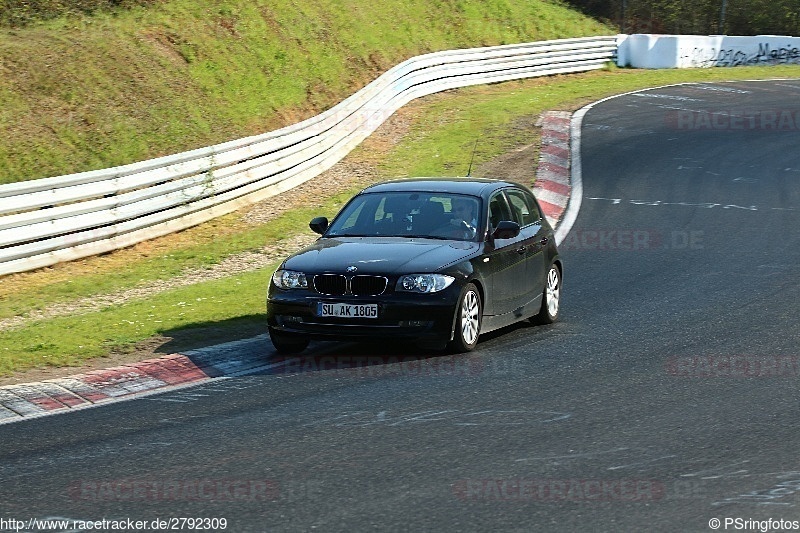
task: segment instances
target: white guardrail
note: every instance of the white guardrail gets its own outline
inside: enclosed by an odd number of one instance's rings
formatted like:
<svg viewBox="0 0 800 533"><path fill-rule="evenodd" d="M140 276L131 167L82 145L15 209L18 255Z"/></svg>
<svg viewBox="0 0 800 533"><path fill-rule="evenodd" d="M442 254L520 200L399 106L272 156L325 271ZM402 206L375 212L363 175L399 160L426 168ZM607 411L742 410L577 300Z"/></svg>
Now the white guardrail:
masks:
<svg viewBox="0 0 800 533"><path fill-rule="evenodd" d="M315 117L282 129L205 148L113 168L15 183L0 186L0 275L29 270L122 248L142 241L184 229L293 188L333 166L398 109L415 98L458 87L539 76L599 69L615 57L617 36L557 40L441 52L414 57L394 67L344 101Z"/></svg>

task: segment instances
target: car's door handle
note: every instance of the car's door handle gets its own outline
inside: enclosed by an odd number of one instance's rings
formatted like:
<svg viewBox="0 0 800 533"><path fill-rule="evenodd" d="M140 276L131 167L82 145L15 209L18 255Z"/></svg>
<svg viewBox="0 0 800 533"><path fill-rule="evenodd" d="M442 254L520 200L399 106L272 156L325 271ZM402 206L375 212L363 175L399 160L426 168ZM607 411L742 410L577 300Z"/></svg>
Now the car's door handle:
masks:
<svg viewBox="0 0 800 533"><path fill-rule="evenodd" d="M521 247L516 249L516 252L519 254L524 254L526 250L526 248L525 246L521 246Z"/></svg>
<svg viewBox="0 0 800 533"><path fill-rule="evenodd" d="M543 237L540 241L541 245L545 246L549 241L548 237Z"/></svg>

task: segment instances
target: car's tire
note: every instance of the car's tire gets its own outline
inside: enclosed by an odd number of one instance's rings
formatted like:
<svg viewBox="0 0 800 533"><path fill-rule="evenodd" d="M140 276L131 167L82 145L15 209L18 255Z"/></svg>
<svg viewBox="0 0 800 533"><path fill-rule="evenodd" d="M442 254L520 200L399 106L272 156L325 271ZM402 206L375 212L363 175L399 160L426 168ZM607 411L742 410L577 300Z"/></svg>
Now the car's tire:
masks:
<svg viewBox="0 0 800 533"><path fill-rule="evenodd" d="M477 288L473 283L468 283L462 291L456 311L455 329L453 339L448 346L451 352L456 353L461 353L473 350L477 344L480 333L482 317L482 303L480 293Z"/></svg>
<svg viewBox="0 0 800 533"><path fill-rule="evenodd" d="M541 308L539 314L532 318L532 321L537 324L551 324L557 321L559 315L561 290L561 273L557 265L553 262L548 271L543 292Z"/></svg>
<svg viewBox="0 0 800 533"><path fill-rule="evenodd" d="M294 334L281 332L270 327L268 330L270 338L276 350L280 354L296 354L301 352L306 349L309 344L309 339Z"/></svg>

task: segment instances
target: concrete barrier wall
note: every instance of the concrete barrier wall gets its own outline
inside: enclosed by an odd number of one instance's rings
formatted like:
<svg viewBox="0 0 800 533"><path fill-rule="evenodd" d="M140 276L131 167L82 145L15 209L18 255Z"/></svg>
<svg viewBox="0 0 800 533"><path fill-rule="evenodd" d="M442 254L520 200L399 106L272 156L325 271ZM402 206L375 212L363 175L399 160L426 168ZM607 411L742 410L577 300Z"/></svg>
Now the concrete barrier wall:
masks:
<svg viewBox="0 0 800 533"><path fill-rule="evenodd" d="M635 34L633 35L620 35L617 61L617 65L638 68L695 68L800 63L800 37L782 36L710 36Z"/></svg>

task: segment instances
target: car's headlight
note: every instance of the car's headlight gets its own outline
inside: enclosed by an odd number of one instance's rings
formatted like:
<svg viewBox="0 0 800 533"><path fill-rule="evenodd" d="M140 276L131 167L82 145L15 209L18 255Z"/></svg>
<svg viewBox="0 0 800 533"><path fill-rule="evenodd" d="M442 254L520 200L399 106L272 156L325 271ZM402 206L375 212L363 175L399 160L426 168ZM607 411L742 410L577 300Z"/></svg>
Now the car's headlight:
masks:
<svg viewBox="0 0 800 533"><path fill-rule="evenodd" d="M282 270L282 269L275 272L272 277L273 282L278 288L285 289L306 289L308 285L305 273L288 270Z"/></svg>
<svg viewBox="0 0 800 533"><path fill-rule="evenodd" d="M396 290L399 291L429 293L437 292L445 289L452 284L455 278L450 276L439 274L413 274L401 276L397 284Z"/></svg>

